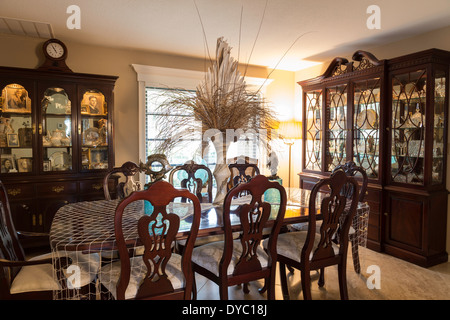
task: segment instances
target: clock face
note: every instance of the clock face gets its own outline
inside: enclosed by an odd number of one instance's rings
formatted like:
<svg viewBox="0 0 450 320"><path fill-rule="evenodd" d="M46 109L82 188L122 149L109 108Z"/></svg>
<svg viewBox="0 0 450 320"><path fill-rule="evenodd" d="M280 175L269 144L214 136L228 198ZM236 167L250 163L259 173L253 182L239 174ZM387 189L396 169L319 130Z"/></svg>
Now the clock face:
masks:
<svg viewBox="0 0 450 320"><path fill-rule="evenodd" d="M46 48L46 52L50 57L55 58L55 59L60 58L64 55L65 51L62 45L58 43L54 42L52 42L48 44Z"/></svg>

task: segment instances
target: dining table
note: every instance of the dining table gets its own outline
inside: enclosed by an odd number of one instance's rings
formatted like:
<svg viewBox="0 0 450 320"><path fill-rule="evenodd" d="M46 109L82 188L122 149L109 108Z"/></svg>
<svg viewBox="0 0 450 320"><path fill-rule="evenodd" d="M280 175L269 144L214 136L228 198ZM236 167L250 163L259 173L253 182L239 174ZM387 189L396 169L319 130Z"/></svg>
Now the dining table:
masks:
<svg viewBox="0 0 450 320"><path fill-rule="evenodd" d="M61 275L59 259L74 252L89 255L98 255L101 261L100 265L106 265L118 257L115 244L114 223L115 212L120 199L113 200L100 200L79 202L66 204L57 211L53 220L50 232L50 243L55 271L53 276L57 277ZM310 190L297 188L286 188L287 202L283 225L287 226L298 223L308 222ZM201 203L201 218L197 238L215 235L223 234L223 204ZM126 207L123 218L123 227L125 239L130 243L130 247L136 245L138 237L137 230L137 222L142 215L151 213L152 209L148 202L138 201ZM176 239L180 240L188 238L193 214L193 206L188 202L170 202L167 207L167 211L177 214L180 218L180 225ZM90 290L87 294L80 291L78 295L74 286L66 286L54 292L54 299L91 299L99 298L101 289L98 282L95 290ZM360 244L367 238L367 224L369 212L369 207L367 203L359 202L357 208L356 216L361 223L357 230ZM271 226L275 217L280 197L266 192L264 201L270 202L272 206L273 219L269 219L267 227ZM251 195L233 199L231 210L251 201ZM232 213L230 217L233 231L239 231L240 223L238 215ZM321 201L326 194L319 192L316 201L316 208L320 208ZM317 219L321 220L320 209L316 211ZM97 269L88 271L96 273ZM68 292L67 287L73 289Z"/></svg>

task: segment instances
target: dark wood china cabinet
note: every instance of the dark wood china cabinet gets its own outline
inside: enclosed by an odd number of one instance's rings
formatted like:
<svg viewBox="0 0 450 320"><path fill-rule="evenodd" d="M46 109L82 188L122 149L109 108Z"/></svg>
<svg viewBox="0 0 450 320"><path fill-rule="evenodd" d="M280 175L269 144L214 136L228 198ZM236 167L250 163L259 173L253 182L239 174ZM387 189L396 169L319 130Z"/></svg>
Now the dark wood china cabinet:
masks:
<svg viewBox="0 0 450 320"><path fill-rule="evenodd" d="M436 49L424 51L388 60L379 60L369 52L357 51L349 62L346 58L335 58L324 74L316 78L299 82L303 91L303 156L302 171L299 175L301 187L310 188L319 179L330 174L336 166L352 160L367 171L369 179L368 190L365 197L370 206L367 246L373 250L382 251L425 267L447 261L446 242L448 192L446 186L447 143L450 52Z"/></svg>
<svg viewBox="0 0 450 320"><path fill-rule="evenodd" d="M7 67L0 67L0 142L1 178L7 189L16 230L36 232L49 232L54 214L64 204L77 201L103 199L103 176L114 164L113 135L113 115L115 76L74 73L69 70L41 69L30 69ZM25 248L36 243L24 243Z"/></svg>

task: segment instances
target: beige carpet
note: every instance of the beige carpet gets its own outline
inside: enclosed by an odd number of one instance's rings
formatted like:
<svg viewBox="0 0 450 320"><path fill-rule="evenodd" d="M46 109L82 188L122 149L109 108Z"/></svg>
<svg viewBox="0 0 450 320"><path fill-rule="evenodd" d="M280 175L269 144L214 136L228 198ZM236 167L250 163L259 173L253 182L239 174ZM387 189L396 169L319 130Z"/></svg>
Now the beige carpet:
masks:
<svg viewBox="0 0 450 320"><path fill-rule="evenodd" d="M349 299L355 300L450 300L450 263L448 262L432 268L426 269L388 255L372 251L364 248L360 248L361 274L356 274L354 270L351 255L349 255L347 272ZM314 300L340 300L336 267L328 267L325 274L325 287L319 288L317 284L318 274L312 271L312 295ZM237 286L229 288L229 300L257 300L266 299L266 295L258 293L257 289L262 287L263 281L257 281L250 284L250 294L244 295L241 287ZM202 277L197 275L198 300L204 300L219 299L218 286ZM295 270L294 274L288 273L291 300L302 300L303 296L301 291L300 272ZM368 271L368 266L379 266L379 282L380 288L368 289L367 280L373 285L372 277L374 273ZM281 288L277 271L276 292L276 300L282 299Z"/></svg>

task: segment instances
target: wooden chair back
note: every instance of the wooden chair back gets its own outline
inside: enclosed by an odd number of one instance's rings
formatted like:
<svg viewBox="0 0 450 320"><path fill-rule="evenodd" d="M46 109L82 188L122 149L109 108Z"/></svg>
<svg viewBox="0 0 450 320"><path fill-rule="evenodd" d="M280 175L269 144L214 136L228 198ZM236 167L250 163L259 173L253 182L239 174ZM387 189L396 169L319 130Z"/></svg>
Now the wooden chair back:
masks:
<svg viewBox="0 0 450 320"><path fill-rule="evenodd" d="M19 241L13 222L10 209L9 201L5 187L0 180L0 254L0 258L12 261L25 261L25 253ZM16 268L0 268L0 297L8 297L10 294L9 288L16 274L20 271L20 267ZM13 270L10 273L9 270Z"/></svg>
<svg viewBox="0 0 450 320"><path fill-rule="evenodd" d="M335 172L338 170L343 170L346 174L350 176L354 176L359 173L360 175L361 173L362 181L361 187L360 189L358 199L359 202L363 202L367 191L368 181L368 177L366 171L361 167L356 165L353 161L349 161L343 165L339 165L332 171Z"/></svg>
<svg viewBox="0 0 450 320"><path fill-rule="evenodd" d="M228 190L230 190L234 187L242 183L245 183L251 180L255 176L260 174L260 171L257 165L253 163L233 163L228 166L231 174L228 185Z"/></svg>
<svg viewBox="0 0 450 320"><path fill-rule="evenodd" d="M346 259L347 255L349 230L353 217L355 214L358 201L358 184L354 178L348 176L341 170L336 170L329 178L323 179L316 183L312 189L309 201L309 212L312 213L316 212L316 197L321 188L325 187L329 190L327 196L323 198L320 207L320 213L323 217L320 229L320 241L315 245L316 237L316 214L308 214L309 220L306 240L301 253L301 263L314 265L310 268L315 269L338 263L341 259ZM333 239L336 235L336 231L340 240L339 253L335 254L333 246Z"/></svg>
<svg viewBox="0 0 450 320"><path fill-rule="evenodd" d="M109 187L109 182L110 178L114 175L118 175L123 179L117 184L115 192L115 198L122 199L128 196L131 192L136 191L141 189L141 183L134 181L134 176L140 172L140 167L134 162L129 161L124 163L121 167L114 168L108 172L104 178L103 183L103 187L105 199L111 200L111 191Z"/></svg>
<svg viewBox="0 0 450 320"><path fill-rule="evenodd" d="M212 196L213 178L211 170L206 166L201 164L197 164L191 161L183 165L178 166L170 172L169 177L169 183L173 185L174 183L174 177L175 173L185 172L188 176L180 181L180 187L187 189L194 194L199 198L200 202L207 202L212 203ZM196 174L203 171L206 172L207 178L205 182L199 177ZM205 200L202 193L204 186L206 186L207 194ZM185 201L185 199L182 200Z"/></svg>
<svg viewBox="0 0 450 320"><path fill-rule="evenodd" d="M145 249L142 258L147 269L145 277L141 283L137 292L136 299L153 299L158 298L171 299L176 298L191 299L193 284L193 273L191 265L191 257L200 222L201 209L199 200L195 195L184 189L175 189L170 183L161 180L154 183L146 190L134 192L119 203L115 215L115 236L120 258L121 272L117 288L117 298L121 300L125 299L125 293L130 281L131 266L127 240L124 238L123 223L128 218L123 216L127 206L138 202L151 203L152 213L144 214L135 222L138 236L138 245L143 245ZM180 217L173 213L167 212L167 205L179 196L191 200L194 210L191 228L182 257L182 270L184 277L184 289L175 291L166 273L166 266L172 255L171 245L175 239L180 223Z"/></svg>
<svg viewBox="0 0 450 320"><path fill-rule="evenodd" d="M283 220L286 208L286 204L287 198L285 189L279 183L268 180L268 178L262 175L256 175L247 183L239 184L228 192L223 204L223 219L225 234L225 247L219 270L219 274L226 275L228 266L231 260L233 252L233 234L230 218L231 214L237 214L240 220L242 230L239 237L242 248L242 254L235 267L233 276L257 272L262 269L257 254L257 249L263 237L263 231L271 215L275 217L275 220L269 236L269 244L268 248L269 260L268 269L276 264L276 242ZM265 191L272 188L277 189L280 193L280 205L273 208L270 203L262 201ZM239 210L230 210L232 199L243 192L251 195L251 200L249 204L242 205ZM277 212L272 213L273 209Z"/></svg>

